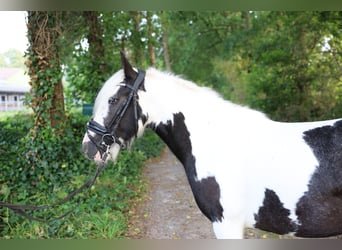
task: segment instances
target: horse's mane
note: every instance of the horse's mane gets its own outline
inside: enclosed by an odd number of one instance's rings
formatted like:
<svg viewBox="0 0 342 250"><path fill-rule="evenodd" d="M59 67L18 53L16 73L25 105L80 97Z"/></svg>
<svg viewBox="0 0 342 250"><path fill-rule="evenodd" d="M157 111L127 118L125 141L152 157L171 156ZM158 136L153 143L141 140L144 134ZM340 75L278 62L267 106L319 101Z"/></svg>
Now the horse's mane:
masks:
<svg viewBox="0 0 342 250"><path fill-rule="evenodd" d="M204 94L209 95L214 98L218 98L222 100L223 100L222 96L220 94L208 87L202 86L200 86L189 80L180 75L176 75L173 73L161 71L151 67L147 71L149 75L152 79L168 79L167 81L178 88L183 90L192 92L195 94Z"/></svg>
<svg viewBox="0 0 342 250"><path fill-rule="evenodd" d="M223 115L229 113L239 116L248 112L249 117L258 117L261 119L269 119L262 112L256 111L244 106L238 105L226 100L216 91L208 87L200 86L193 82L185 79L181 76L172 73L160 71L154 68L149 68L147 71L147 76L151 90L148 89L147 91L167 92L166 98L171 98L174 104L182 99L187 103L184 104L191 106L195 106L203 108L203 105L206 105L207 111L213 114L219 112Z"/></svg>

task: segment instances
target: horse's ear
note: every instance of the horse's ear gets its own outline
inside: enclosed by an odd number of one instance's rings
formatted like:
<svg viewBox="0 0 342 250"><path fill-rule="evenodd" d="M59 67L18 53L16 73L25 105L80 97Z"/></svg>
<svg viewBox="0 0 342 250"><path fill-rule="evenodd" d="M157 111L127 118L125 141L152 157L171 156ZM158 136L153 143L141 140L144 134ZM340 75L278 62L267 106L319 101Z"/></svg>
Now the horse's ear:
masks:
<svg viewBox="0 0 342 250"><path fill-rule="evenodd" d="M120 52L121 56L121 60L123 71L124 69L125 78L129 81L131 81L135 79L137 75L137 74L134 70L131 65L128 61L123 52Z"/></svg>
<svg viewBox="0 0 342 250"><path fill-rule="evenodd" d="M120 51L122 67L123 68L126 80L128 80L128 82L132 82L133 85L133 82L136 78L138 74L137 73L133 68L126 58L124 53L121 51ZM140 89L144 91L146 91L144 86L144 82L140 85Z"/></svg>

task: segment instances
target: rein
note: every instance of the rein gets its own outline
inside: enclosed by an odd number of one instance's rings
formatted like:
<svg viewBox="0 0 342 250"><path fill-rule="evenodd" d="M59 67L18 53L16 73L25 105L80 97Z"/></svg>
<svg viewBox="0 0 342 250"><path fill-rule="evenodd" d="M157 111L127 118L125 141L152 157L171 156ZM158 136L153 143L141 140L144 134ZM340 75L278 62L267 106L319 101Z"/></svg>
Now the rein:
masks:
<svg viewBox="0 0 342 250"><path fill-rule="evenodd" d="M26 218L29 219L41 222L49 223L50 222L61 219L65 217L72 212L75 208L69 210L60 216L49 219L44 219L32 216L26 211L33 211L44 210L61 205L69 201L70 200L86 188L91 188L99 174L103 171L106 165L105 162L109 152L107 152L103 155L101 163L100 162L96 171L92 177L80 187L78 189L74 191L64 198L50 205L40 205L42 206L26 205L8 203L0 201L0 206L5 207ZM77 203L80 204L80 201Z"/></svg>
<svg viewBox="0 0 342 250"><path fill-rule="evenodd" d="M60 216L49 219L44 219L32 216L26 211L36 211L49 209L64 204L70 200L85 189L90 188L94 183L96 179L106 166L106 160L110 153L109 150L112 144L117 143L122 149L124 146L115 133L131 101L133 100L134 112L136 127L138 129L137 97L137 92L145 77L145 71L139 69L138 75L134 82L133 86L126 84L122 84L122 86L132 89L125 102L110 122L109 128L105 127L96 122L92 118L87 124L87 134L89 130L94 132L97 134L102 136L102 140L100 146L90 138L99 150L101 154L101 161L93 176L79 188L64 198L50 205L43 205L39 206L29 205L13 204L0 201L0 206L7 208L24 217L29 219L47 223L64 218L74 210L75 208L69 210ZM80 201L76 204L79 205Z"/></svg>

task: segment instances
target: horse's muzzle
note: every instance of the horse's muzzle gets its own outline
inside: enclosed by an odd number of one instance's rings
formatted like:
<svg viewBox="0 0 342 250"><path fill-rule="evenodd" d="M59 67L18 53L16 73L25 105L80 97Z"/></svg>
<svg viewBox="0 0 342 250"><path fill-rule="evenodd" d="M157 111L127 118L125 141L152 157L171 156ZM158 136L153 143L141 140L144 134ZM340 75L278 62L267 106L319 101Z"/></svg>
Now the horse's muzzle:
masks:
<svg viewBox="0 0 342 250"><path fill-rule="evenodd" d="M101 155L96 146L89 138L87 134L85 134L82 144L82 150L86 157L97 162L101 161Z"/></svg>

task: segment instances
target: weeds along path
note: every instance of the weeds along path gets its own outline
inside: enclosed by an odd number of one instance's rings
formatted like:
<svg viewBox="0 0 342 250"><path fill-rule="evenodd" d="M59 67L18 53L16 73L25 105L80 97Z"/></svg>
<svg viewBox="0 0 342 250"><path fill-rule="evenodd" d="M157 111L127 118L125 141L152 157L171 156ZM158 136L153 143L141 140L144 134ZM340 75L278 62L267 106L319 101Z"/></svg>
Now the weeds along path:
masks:
<svg viewBox="0 0 342 250"><path fill-rule="evenodd" d="M143 169L143 177L147 183L147 191L139 205L135 207L131 208L131 213L128 231L126 237L134 239L215 239L211 223L199 210L195 202L189 185L185 175L184 168L170 151L166 148L163 152L160 157L148 161ZM253 229L246 229L245 234L245 238L290 238L290 236L282 236Z"/></svg>

